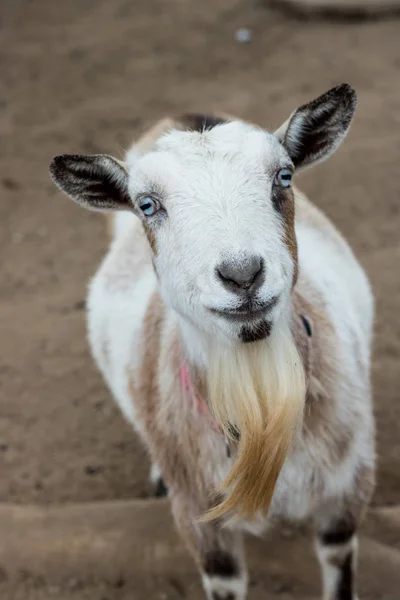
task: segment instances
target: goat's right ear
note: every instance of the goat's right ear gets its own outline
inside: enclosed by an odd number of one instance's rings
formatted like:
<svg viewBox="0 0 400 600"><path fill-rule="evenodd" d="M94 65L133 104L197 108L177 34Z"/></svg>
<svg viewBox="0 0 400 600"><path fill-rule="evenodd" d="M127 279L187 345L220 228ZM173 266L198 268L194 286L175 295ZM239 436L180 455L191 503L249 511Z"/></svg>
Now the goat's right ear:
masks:
<svg viewBox="0 0 400 600"><path fill-rule="evenodd" d="M297 109L291 116L275 133L287 151L296 169L301 169L326 159L336 150L343 140L347 133L357 105L357 99L356 94L352 87L347 84L343 84L333 88L321 96Z"/></svg>
<svg viewBox="0 0 400 600"><path fill-rule="evenodd" d="M61 155L54 157L50 166L50 174L56 185L78 204L86 208L99 211L132 210L133 206L128 191L128 175L123 166L115 159L106 155L94 155L90 156L80 155Z"/></svg>

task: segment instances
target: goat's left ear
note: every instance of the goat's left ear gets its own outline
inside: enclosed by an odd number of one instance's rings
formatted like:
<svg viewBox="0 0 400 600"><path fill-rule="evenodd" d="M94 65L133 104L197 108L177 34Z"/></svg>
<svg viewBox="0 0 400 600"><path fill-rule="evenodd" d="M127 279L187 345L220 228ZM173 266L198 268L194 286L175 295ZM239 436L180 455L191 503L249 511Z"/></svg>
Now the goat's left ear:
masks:
<svg viewBox="0 0 400 600"><path fill-rule="evenodd" d="M287 151L296 169L300 169L325 159L337 149L347 133L357 105L357 98L354 89L346 83L333 88L313 101L298 108L292 115L275 133Z"/></svg>
<svg viewBox="0 0 400 600"><path fill-rule="evenodd" d="M50 174L57 186L73 200L85 208L100 211L133 210L128 191L128 175L122 164L110 156L104 155L94 155L90 156L80 155L61 155L55 157L50 166Z"/></svg>

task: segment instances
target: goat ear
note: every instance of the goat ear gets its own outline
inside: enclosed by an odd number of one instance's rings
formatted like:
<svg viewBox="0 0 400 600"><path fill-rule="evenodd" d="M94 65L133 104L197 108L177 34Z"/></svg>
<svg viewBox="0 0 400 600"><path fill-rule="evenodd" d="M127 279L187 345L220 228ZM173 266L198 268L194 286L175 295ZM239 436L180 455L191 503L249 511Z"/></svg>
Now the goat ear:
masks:
<svg viewBox="0 0 400 600"><path fill-rule="evenodd" d="M287 151L296 168L299 169L326 159L338 148L347 133L357 105L357 98L354 89L346 83L333 88L313 101L298 108L292 115L275 133Z"/></svg>
<svg viewBox="0 0 400 600"><path fill-rule="evenodd" d="M85 208L99 211L132 210L132 204L129 197L127 184L128 176L123 166L115 159L106 155L94 155L90 156L78 155L61 155L54 158L50 166L50 174L57 186L73 200Z"/></svg>

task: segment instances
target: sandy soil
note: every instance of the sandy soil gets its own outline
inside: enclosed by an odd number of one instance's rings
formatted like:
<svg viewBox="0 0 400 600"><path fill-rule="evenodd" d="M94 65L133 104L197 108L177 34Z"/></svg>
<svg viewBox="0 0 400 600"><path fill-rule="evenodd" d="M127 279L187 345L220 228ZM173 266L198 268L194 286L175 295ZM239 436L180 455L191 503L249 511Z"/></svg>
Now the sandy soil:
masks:
<svg viewBox="0 0 400 600"><path fill-rule="evenodd" d="M378 302L373 372L379 444L379 482L374 502L378 506L400 504L400 404L398 396L400 345L399 295L400 157L400 46L398 21L335 23L296 19L256 0L204 0L195 3L182 0L71 0L62 3L51 0L6 0L0 6L0 49L1 57L0 120L0 502L40 505L147 497L148 493L146 453L116 410L90 358L85 339L84 301L87 283L106 247L105 227L102 218L79 209L56 191L47 174L52 155L64 152L106 152L119 156L135 136L154 120L166 114L190 110L222 110L273 128L279 125L298 104L345 80L358 90L361 104L351 133L335 158L302 176L301 187L324 209L349 239L369 273ZM47 599L48 588L32 582L29 573L12 587L4 570L2 598ZM101 584L86 593L71 590L71 598L122 599L126 591L113 588L105 592ZM254 38L247 46L234 41L236 29L245 26L253 28ZM155 588L144 597L161 598ZM398 593L381 597L394 600ZM282 600L295 596L280 594Z"/></svg>

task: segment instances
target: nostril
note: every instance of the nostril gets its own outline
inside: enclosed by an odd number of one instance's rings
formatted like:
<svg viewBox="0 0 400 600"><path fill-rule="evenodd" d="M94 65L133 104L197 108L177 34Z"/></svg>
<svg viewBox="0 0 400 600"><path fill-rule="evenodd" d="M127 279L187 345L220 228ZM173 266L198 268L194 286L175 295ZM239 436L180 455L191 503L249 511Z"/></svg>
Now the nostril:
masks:
<svg viewBox="0 0 400 600"><path fill-rule="evenodd" d="M220 264L216 269L216 273L217 275L224 285L232 290L248 290L256 286L259 287L264 271L264 262L262 258L257 256L253 256L237 261L226 261Z"/></svg>
<svg viewBox="0 0 400 600"><path fill-rule="evenodd" d="M236 286L238 285L234 280L227 277L222 270L218 269L216 269L217 274L218 276L224 284L230 285L232 286Z"/></svg>
<svg viewBox="0 0 400 600"><path fill-rule="evenodd" d="M238 285L238 283L232 278L232 274L224 267L226 266L222 266L218 268L216 268L216 272L218 276L221 280L224 283L232 285Z"/></svg>
<svg viewBox="0 0 400 600"><path fill-rule="evenodd" d="M253 285L263 273L263 266L261 258L258 262L258 264L254 271L250 285Z"/></svg>

